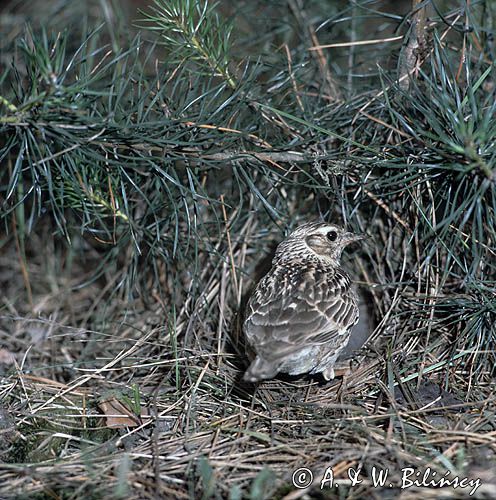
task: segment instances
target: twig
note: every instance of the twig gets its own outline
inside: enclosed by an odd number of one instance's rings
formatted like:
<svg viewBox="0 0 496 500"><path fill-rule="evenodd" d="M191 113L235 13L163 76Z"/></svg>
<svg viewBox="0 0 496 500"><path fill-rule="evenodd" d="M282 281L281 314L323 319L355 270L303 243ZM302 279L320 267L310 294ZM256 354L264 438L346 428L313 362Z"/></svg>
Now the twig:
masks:
<svg viewBox="0 0 496 500"><path fill-rule="evenodd" d="M404 35L396 36L382 39L364 40L337 43L315 46L308 49L310 51L321 49L343 47L348 47L369 45L401 40L404 38Z"/></svg>

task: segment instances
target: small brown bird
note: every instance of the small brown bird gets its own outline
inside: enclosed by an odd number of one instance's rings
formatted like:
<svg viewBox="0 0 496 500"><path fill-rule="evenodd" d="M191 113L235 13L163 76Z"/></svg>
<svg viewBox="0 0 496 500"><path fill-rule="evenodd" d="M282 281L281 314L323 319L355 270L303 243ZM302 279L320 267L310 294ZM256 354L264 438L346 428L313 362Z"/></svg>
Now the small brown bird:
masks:
<svg viewBox="0 0 496 500"><path fill-rule="evenodd" d="M251 364L243 376L245 381L254 382L272 378L280 372L296 375L306 373L314 374L322 372L326 380L334 379L334 368L338 355L348 342L351 328L358 322L358 309L357 298L348 275L340 267L340 258L344 247L365 237L348 232L336 225L322 222L311 222L300 226L279 244L269 272L258 284L247 305L246 317L243 328L248 347L254 351Z"/></svg>

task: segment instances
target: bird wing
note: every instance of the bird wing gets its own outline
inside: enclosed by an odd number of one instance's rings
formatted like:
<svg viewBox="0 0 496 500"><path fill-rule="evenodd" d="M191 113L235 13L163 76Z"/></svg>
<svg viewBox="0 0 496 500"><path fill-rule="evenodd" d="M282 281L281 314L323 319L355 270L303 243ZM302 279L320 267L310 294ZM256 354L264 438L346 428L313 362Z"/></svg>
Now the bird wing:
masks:
<svg viewBox="0 0 496 500"><path fill-rule="evenodd" d="M245 332L249 342L262 357L268 360L275 360L300 349L305 346L335 343L341 345L342 335L358 320L358 313L349 277L338 269L330 273L328 269L322 269L317 266L305 267L288 265L274 268L259 284L248 305L248 312L245 324Z"/></svg>

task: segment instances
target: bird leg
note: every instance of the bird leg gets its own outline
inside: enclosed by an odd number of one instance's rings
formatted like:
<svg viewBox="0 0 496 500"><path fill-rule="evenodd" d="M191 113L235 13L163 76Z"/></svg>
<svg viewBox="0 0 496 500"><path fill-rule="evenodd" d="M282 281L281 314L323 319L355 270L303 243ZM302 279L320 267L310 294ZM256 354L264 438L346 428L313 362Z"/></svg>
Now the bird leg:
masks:
<svg viewBox="0 0 496 500"><path fill-rule="evenodd" d="M335 378L335 374L334 367L332 366L330 366L323 371L323 376L326 381L327 381L331 380Z"/></svg>

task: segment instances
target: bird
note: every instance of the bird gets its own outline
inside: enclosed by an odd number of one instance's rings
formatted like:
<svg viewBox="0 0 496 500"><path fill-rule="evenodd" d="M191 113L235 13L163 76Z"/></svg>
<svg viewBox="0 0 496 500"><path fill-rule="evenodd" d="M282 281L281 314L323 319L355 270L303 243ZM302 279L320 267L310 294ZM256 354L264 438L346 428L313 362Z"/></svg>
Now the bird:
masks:
<svg viewBox="0 0 496 500"><path fill-rule="evenodd" d="M243 377L244 381L253 383L273 378L279 373L294 375L321 373L327 382L335 377L334 367L340 352L348 343L352 327L357 323L359 315L358 300L350 276L340 267L340 260L343 249L351 243L364 239L365 235L352 233L335 224L319 221L306 223L298 227L284 240L277 247L270 271L259 281L247 303L243 327L248 357L252 360Z"/></svg>

